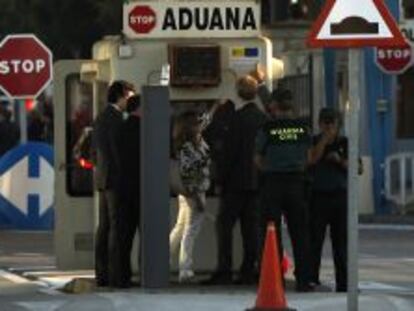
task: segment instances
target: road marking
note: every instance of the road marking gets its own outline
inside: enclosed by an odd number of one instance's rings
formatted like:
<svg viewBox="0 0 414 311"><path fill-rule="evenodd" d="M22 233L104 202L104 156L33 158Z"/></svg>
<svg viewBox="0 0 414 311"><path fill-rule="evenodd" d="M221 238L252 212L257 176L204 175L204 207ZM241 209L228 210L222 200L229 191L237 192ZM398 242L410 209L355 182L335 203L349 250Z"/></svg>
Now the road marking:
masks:
<svg viewBox="0 0 414 311"><path fill-rule="evenodd" d="M370 291L391 291L406 292L411 291L413 290L405 287L397 286L378 282L374 282L360 281L359 284L358 288L361 290Z"/></svg>
<svg viewBox="0 0 414 311"><path fill-rule="evenodd" d="M0 270L0 277L1 277L10 281L17 284L23 284L34 283L29 280L18 275L8 272L4 270Z"/></svg>
<svg viewBox="0 0 414 311"><path fill-rule="evenodd" d="M32 302L34 301L28 302L17 302L13 304L24 308L27 310L34 311L54 311L60 309L65 303L66 305L66 301L64 301L60 300L60 301L37 302Z"/></svg>
<svg viewBox="0 0 414 311"><path fill-rule="evenodd" d="M12 268L8 269L10 271L19 273L29 271L37 272L38 271L42 273L48 273L54 271L56 271L56 266L49 265L51 266L29 266Z"/></svg>
<svg viewBox="0 0 414 311"><path fill-rule="evenodd" d="M359 229L364 230L383 230L402 231L414 231L414 225L402 224L360 224L358 227Z"/></svg>
<svg viewBox="0 0 414 311"><path fill-rule="evenodd" d="M44 293L52 295L64 294L59 291L58 291L56 287L51 286L46 282L41 280L33 281L10 272L4 270L0 270L0 278L3 278L12 282L16 284L30 284L37 285L41 287L38 291Z"/></svg>

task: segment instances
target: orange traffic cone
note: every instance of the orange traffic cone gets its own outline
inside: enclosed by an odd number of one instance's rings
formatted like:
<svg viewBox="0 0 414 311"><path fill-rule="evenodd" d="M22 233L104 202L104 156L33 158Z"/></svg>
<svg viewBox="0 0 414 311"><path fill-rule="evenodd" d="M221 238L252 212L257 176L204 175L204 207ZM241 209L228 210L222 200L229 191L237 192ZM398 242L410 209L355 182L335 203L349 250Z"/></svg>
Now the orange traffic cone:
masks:
<svg viewBox="0 0 414 311"><path fill-rule="evenodd" d="M255 307L251 309L247 309L246 311L295 311L295 309L291 309L287 307L286 299L283 286L281 273L279 251L277 242L275 226L273 222L268 224L265 245L262 259L260 280L257 298Z"/></svg>

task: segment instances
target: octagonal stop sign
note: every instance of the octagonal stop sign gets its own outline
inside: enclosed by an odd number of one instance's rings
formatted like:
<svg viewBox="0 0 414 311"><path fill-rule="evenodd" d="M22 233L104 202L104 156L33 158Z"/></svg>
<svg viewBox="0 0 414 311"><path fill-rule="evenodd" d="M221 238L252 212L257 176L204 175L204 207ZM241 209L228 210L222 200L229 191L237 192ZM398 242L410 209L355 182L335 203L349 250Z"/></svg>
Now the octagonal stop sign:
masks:
<svg viewBox="0 0 414 311"><path fill-rule="evenodd" d="M383 72L388 73L395 74L402 73L406 70L412 65L413 59L413 54L411 46L407 43L406 45L399 47L390 48L386 47L382 48L380 47L376 48L375 55L375 60L377 65Z"/></svg>
<svg viewBox="0 0 414 311"><path fill-rule="evenodd" d="M156 23L156 14L150 6L146 5L136 5L130 12L128 18L128 23L130 28L135 32L139 34L146 34L150 32L155 27Z"/></svg>
<svg viewBox="0 0 414 311"><path fill-rule="evenodd" d="M30 34L20 35L8 35L0 44L0 87L4 93L13 98L34 98L39 95L52 79L52 55L49 49L35 36Z"/></svg>

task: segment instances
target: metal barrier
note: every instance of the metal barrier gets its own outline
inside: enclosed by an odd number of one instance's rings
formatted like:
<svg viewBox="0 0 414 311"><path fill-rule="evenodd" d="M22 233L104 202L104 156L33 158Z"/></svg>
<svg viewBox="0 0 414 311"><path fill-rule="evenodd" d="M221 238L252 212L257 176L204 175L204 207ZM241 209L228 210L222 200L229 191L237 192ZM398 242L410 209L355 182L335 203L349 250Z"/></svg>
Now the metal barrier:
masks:
<svg viewBox="0 0 414 311"><path fill-rule="evenodd" d="M414 202L414 153L399 153L387 157L385 167L385 194L387 199L395 203L398 207L400 213L405 214L406 212L407 205Z"/></svg>

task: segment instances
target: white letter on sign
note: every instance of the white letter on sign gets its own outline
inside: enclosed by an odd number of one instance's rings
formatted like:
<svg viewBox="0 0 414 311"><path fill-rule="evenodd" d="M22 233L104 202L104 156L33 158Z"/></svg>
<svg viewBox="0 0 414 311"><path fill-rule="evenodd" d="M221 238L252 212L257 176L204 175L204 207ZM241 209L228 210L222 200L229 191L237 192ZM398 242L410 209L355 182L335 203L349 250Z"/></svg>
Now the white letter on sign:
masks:
<svg viewBox="0 0 414 311"><path fill-rule="evenodd" d="M18 65L19 66L21 62L21 60L17 60L13 59L15 60L10 60L10 63L13 68L12 72L15 73L19 73L19 69Z"/></svg>
<svg viewBox="0 0 414 311"><path fill-rule="evenodd" d="M395 50L394 52L394 56L398 59L402 58L402 51L400 50Z"/></svg>
<svg viewBox="0 0 414 311"><path fill-rule="evenodd" d="M10 67L8 66L8 62L6 61L0 61L0 74L6 75L7 74L10 72Z"/></svg>
<svg viewBox="0 0 414 311"><path fill-rule="evenodd" d="M44 60L42 59L37 59L36 62L36 72L39 73L44 67L45 69L46 64Z"/></svg>
<svg viewBox="0 0 414 311"><path fill-rule="evenodd" d="M34 65L33 61L27 59L22 62L22 69L24 73L32 73L34 70Z"/></svg>

